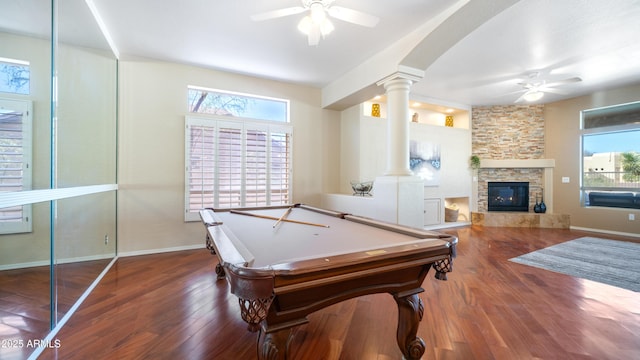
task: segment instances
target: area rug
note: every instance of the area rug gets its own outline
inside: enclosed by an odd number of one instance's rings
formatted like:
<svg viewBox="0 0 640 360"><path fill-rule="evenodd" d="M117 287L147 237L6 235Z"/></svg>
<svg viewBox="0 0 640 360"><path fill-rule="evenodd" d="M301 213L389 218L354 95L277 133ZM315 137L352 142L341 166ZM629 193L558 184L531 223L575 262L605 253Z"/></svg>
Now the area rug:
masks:
<svg viewBox="0 0 640 360"><path fill-rule="evenodd" d="M588 237L583 237L552 246L510 259L510 261L598 282L619 287L640 293L640 244L636 243Z"/></svg>

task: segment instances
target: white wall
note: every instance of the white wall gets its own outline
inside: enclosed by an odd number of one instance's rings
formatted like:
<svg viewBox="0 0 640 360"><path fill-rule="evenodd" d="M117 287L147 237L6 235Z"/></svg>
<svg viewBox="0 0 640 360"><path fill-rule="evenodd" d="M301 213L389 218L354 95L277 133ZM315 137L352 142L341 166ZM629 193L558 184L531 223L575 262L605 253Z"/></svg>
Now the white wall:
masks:
<svg viewBox="0 0 640 360"><path fill-rule="evenodd" d="M184 223L184 119L187 109L187 85L193 85L287 99L291 100L291 121L294 127L293 150L293 201L320 206L320 195L325 192L336 192L338 186L340 139L339 112L320 109L320 90L312 88L178 64L147 60L120 61L119 171L118 234L119 253L123 255L193 247L202 247L204 243L204 230L200 222Z"/></svg>

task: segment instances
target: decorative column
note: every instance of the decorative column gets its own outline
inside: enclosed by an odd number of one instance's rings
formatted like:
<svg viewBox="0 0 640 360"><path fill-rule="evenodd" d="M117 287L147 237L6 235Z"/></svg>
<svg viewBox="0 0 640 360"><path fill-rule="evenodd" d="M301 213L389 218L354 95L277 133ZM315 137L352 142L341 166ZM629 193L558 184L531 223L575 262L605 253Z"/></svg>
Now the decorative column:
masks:
<svg viewBox="0 0 640 360"><path fill-rule="evenodd" d="M376 218L390 222L408 226L422 228L424 224L424 183L421 178L414 176L409 166L410 130L409 91L413 82L419 80L424 73L414 69L404 68L377 83L384 86L387 98L387 168L384 176L377 177L374 186L374 200L376 204Z"/></svg>
<svg viewBox="0 0 640 360"><path fill-rule="evenodd" d="M386 91L387 103L387 169L385 173L386 176L405 176L412 175L409 165L409 124L410 120L409 103L409 93L413 80L402 77L396 77L389 80L385 80L383 84Z"/></svg>

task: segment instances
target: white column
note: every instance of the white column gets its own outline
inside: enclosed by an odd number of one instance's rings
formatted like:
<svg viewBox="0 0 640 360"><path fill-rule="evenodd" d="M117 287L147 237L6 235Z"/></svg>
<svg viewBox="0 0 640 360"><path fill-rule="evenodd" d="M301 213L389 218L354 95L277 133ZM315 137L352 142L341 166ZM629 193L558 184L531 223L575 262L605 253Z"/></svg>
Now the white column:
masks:
<svg viewBox="0 0 640 360"><path fill-rule="evenodd" d="M387 103L387 169L385 173L386 176L405 176L412 175L409 165L409 124L410 120L409 103L409 92L412 84L412 80L405 78L394 78L384 82L383 84L386 91Z"/></svg>
<svg viewBox="0 0 640 360"><path fill-rule="evenodd" d="M387 103L387 169L385 175L377 178L374 187L377 217L382 220L413 227L422 228L424 224L424 183L421 178L414 176L409 166L410 128L409 94L412 83L419 80L423 74L419 71L406 68L378 82L377 85L383 85L386 91Z"/></svg>

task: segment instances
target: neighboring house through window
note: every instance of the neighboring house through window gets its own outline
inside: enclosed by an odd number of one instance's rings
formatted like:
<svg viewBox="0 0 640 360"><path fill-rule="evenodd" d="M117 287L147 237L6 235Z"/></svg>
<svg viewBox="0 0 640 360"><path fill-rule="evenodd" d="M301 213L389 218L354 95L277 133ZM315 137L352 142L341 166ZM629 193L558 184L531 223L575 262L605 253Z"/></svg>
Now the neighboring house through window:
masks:
<svg viewBox="0 0 640 360"><path fill-rule="evenodd" d="M635 208L640 209L640 102L582 111L582 198L584 206L599 206L621 208Z"/></svg>

